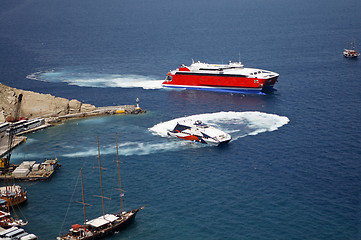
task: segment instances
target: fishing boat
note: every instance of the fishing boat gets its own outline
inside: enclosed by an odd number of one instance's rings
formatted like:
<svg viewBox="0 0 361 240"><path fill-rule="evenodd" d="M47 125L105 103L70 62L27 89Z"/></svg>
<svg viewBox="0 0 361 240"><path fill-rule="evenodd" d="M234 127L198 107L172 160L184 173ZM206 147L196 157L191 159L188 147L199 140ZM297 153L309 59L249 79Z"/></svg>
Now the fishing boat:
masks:
<svg viewBox="0 0 361 240"><path fill-rule="evenodd" d="M12 217L11 216L9 212L0 211L0 227L5 228L10 228L16 226L24 226L28 223L20 219L15 219Z"/></svg>
<svg viewBox="0 0 361 240"><path fill-rule="evenodd" d="M0 187L0 199L2 199L6 201L8 206L13 206L18 205L24 203L27 199L27 191L25 191L18 185L12 185L10 186L6 186Z"/></svg>
<svg viewBox="0 0 361 240"><path fill-rule="evenodd" d="M351 41L351 42L347 44L347 48L344 49L343 54L346 58L358 58L356 57L360 56L360 52L359 54L356 50L355 41Z"/></svg>
<svg viewBox="0 0 361 240"><path fill-rule="evenodd" d="M123 229L133 222L139 210L143 210L144 206L139 208L128 211L123 211L122 196L121 184L120 179L120 175L118 151L118 145L116 139L117 159L118 175L120 199L120 212L112 214L105 214L104 209L104 198L103 193L102 180L102 176L99 145L99 137L98 140L98 147L99 169L100 179L101 195L102 203L103 215L97 218L90 220L86 220L86 212L85 205L90 205L85 202L84 188L82 170L80 172L81 176L82 190L82 202L79 202L83 205L84 217L84 221L83 225L77 224L72 225L69 231L64 235L57 237L57 240L66 240L70 239L77 240L87 240L100 239L113 234Z"/></svg>
<svg viewBox="0 0 361 240"><path fill-rule="evenodd" d="M195 121L190 119L186 119L177 123L174 128L170 130L166 133L170 136L186 140L203 143L205 144L218 145L228 143L232 139L230 135L220 130L206 124L199 120Z"/></svg>
<svg viewBox="0 0 361 240"><path fill-rule="evenodd" d="M239 93L263 94L275 91L273 87L277 81L279 74L271 71L253 68L245 68L241 62L229 62L229 64L213 64L203 63L199 61L195 62L193 60L191 66L186 66L183 64L175 70L171 70L167 75L165 80L162 84L163 87L172 88L213 91Z"/></svg>

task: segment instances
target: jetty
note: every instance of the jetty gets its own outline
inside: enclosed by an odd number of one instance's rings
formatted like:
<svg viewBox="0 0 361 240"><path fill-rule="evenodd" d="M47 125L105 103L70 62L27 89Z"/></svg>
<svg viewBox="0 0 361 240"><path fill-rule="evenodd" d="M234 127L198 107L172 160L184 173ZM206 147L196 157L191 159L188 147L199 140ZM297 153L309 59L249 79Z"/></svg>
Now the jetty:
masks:
<svg viewBox="0 0 361 240"><path fill-rule="evenodd" d="M116 106L98 107L94 110L85 112L77 113L66 114L61 116L53 117L50 116L46 118L48 123L58 122L64 120L78 118L84 118L91 117L108 115L123 114L136 114L145 113L146 111L140 108L139 105L122 105L120 106Z"/></svg>

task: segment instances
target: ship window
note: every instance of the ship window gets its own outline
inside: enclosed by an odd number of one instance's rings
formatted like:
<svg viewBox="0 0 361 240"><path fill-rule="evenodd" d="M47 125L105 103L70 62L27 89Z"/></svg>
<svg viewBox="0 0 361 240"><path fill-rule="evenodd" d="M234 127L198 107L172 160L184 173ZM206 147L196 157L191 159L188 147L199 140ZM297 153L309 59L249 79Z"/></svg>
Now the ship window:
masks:
<svg viewBox="0 0 361 240"><path fill-rule="evenodd" d="M199 68L199 70L208 71L220 71L220 69L204 68Z"/></svg>
<svg viewBox="0 0 361 240"><path fill-rule="evenodd" d="M177 124L173 131L176 131L177 130L181 132L188 129L191 129L191 127L182 125L181 124Z"/></svg>
<svg viewBox="0 0 361 240"><path fill-rule="evenodd" d="M203 137L206 138L213 138L208 135L204 133L202 133Z"/></svg>

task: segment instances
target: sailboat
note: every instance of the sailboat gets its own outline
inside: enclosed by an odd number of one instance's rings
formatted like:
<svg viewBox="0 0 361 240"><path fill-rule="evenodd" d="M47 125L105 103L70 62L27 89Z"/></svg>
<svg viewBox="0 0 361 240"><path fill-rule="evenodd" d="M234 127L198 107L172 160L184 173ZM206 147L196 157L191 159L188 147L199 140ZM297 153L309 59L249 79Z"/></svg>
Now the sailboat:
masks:
<svg viewBox="0 0 361 240"><path fill-rule="evenodd" d="M133 222L139 210L143 210L144 206L139 208L128 211L123 211L122 196L120 177L119 160L118 151L117 136L116 139L117 159L118 175L120 198L120 212L113 214L105 214L104 209L104 197L103 195L102 178L99 144L99 139L97 136L98 146L99 169L100 177L100 183L101 191L102 205L103 215L97 218L93 219L89 221L86 218L86 212L85 205L90 205L85 202L84 188L82 170L82 168L80 172L81 176L82 194L82 202L79 202L83 205L84 217L84 225L76 224L72 225L69 231L64 235L57 237L57 240L66 240L70 239L77 240L87 240L100 239L113 234L123 229L131 223Z"/></svg>
<svg viewBox="0 0 361 240"><path fill-rule="evenodd" d="M9 228L14 227L23 226L27 225L28 222L18 218L14 207L23 203L27 200L27 192L22 189L21 186L17 185L13 184L15 185L0 187L0 227L5 228ZM15 218L12 217L10 213L10 209L12 209L15 214Z"/></svg>
<svg viewBox="0 0 361 240"><path fill-rule="evenodd" d="M351 41L349 45L348 43L348 47L344 49L343 54L345 57L350 58L357 58L361 54L356 51L355 42L356 41L352 41L352 43Z"/></svg>
<svg viewBox="0 0 361 240"><path fill-rule="evenodd" d="M27 192L22 189L21 186L17 185L13 185L11 186L6 186L0 187L0 199L6 200L8 207L18 205L26 201L27 199Z"/></svg>

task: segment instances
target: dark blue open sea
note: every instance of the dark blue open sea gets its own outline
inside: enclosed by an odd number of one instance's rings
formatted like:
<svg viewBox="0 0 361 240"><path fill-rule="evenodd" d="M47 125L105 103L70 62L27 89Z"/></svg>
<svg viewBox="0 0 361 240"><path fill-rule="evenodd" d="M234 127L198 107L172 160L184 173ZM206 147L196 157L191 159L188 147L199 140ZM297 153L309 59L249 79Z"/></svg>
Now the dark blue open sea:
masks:
<svg viewBox="0 0 361 240"><path fill-rule="evenodd" d="M105 200L106 212L118 211L115 136L117 132L120 153L122 182L125 191L125 205L127 209L146 206L138 215L133 226L107 239L173 239L177 240L200 239L305 240L361 239L361 59L346 59L341 54L348 41L361 42L361 0L308 0L298 1L276 0L187 0L181 1L159 0L104 0L2 0L0 10L0 82L13 87L50 94L100 106L135 104L136 97L140 99L140 106L148 112L142 115L110 116L68 121L61 125L28 135L28 141L14 151L12 162L18 163L24 160L42 161L46 158L58 157L63 166L49 182L20 183L28 191L29 201L19 209L29 222L25 229L46 240L53 239L72 225L83 221L82 206L74 201L81 201L79 171L83 167L86 201L94 206L87 206L87 218L95 218L102 214L100 199L94 196L100 193L97 159L97 136L99 136L103 175L104 194L113 200ZM224 63L240 59L245 66L275 71L280 74L275 93L264 96L182 90L164 90L160 84L169 70L177 68L181 64L190 64L192 59L210 63ZM169 121L182 117L198 118L231 134L234 139L225 147L215 147L174 140L166 137L164 132Z"/></svg>

